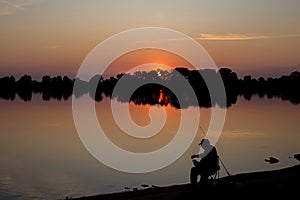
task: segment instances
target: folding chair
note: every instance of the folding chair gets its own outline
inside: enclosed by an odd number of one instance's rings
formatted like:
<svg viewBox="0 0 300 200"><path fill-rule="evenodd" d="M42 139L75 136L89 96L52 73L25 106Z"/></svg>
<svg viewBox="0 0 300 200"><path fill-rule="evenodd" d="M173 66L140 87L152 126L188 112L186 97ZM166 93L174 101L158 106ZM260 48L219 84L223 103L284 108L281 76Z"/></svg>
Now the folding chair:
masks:
<svg viewBox="0 0 300 200"><path fill-rule="evenodd" d="M219 174L220 168L219 164L219 160L218 158L218 162L217 166L214 166L216 167L212 169L210 174L209 177L209 181L213 184L217 183L216 182L219 178Z"/></svg>

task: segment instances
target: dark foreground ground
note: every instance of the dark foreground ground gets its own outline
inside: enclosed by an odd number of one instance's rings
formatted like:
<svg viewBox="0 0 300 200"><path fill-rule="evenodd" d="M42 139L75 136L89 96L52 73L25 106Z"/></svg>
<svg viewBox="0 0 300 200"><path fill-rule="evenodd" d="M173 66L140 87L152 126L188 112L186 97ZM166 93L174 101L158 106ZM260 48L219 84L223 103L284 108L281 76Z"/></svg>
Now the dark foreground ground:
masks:
<svg viewBox="0 0 300 200"><path fill-rule="evenodd" d="M130 200L161 200L186 199L184 200L193 199L214 198L220 197L228 199L252 199L256 198L259 199L264 198L269 199L273 198L296 199L300 199L300 165L277 170L258 172L239 174L218 179L215 183L206 186L202 185L198 185L196 188L192 188L189 184L150 188L136 191L131 191L109 194L105 194L87 197L73 198L79 200L119 200L123 199Z"/></svg>

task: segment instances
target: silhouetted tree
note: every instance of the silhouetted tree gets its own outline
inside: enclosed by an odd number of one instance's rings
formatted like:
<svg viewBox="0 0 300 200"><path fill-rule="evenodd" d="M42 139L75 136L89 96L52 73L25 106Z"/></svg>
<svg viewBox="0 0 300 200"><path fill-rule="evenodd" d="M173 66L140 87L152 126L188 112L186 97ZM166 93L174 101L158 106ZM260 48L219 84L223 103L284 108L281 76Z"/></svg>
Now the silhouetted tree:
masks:
<svg viewBox="0 0 300 200"><path fill-rule="evenodd" d="M15 78L12 76L8 77L7 75L6 77L0 78L0 97L3 98L7 100L14 100L15 98L16 91L15 88Z"/></svg>
<svg viewBox="0 0 300 200"><path fill-rule="evenodd" d="M32 77L29 75L23 75L16 83L16 92L20 98L24 100L25 101L30 101L32 98Z"/></svg>
<svg viewBox="0 0 300 200"><path fill-rule="evenodd" d="M217 71L212 69L192 70L180 67L170 71L163 70L143 71L138 71L133 74L127 74L121 73L113 77L105 79L100 75L93 76L88 82L76 78L72 80L66 76L62 76L50 77L49 75L43 76L41 82L34 80L28 75L23 75L17 82L13 76L0 78L0 98L11 100L15 99L16 94L25 101L31 100L33 92L42 94L43 100L57 99L58 100L67 100L73 93L77 99L85 94L89 94L90 97L97 101L101 101L104 96L111 98L116 98L118 101L125 102L131 101L137 104L147 104L154 105L156 104L164 106L169 104L177 108L185 108L189 106L194 106L209 107L217 105L222 107L231 105L237 103L237 97L241 95L247 100L251 100L253 95L257 95L261 97L267 96L269 98L278 97L284 100L288 100L295 104L300 104L300 72L296 71L287 76L282 76L279 78L266 78L261 77L257 79L253 78L249 75L243 77L243 79L238 79L237 74L228 68L222 68ZM218 81L217 76L222 78L224 84L226 95L227 104L223 106L223 102L219 98L215 98L214 103L210 97L210 92L214 92L208 90L207 80L213 81ZM118 91L113 94L114 89L120 78L124 83L125 89ZM136 85L141 86L134 91L131 91ZM190 89L184 86L184 84L191 85ZM172 88L176 90L172 92Z"/></svg>

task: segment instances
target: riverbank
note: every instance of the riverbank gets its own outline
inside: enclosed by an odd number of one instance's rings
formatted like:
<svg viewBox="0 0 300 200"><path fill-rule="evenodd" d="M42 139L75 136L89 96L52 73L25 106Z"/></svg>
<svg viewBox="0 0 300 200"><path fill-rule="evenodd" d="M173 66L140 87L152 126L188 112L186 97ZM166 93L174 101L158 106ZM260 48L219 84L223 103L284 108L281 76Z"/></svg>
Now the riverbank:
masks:
<svg viewBox="0 0 300 200"><path fill-rule="evenodd" d="M191 188L189 184L167 186L165 187L154 187L142 190L122 192L109 194L102 194L93 196L73 198L79 200L119 200L123 199L132 200L139 200L158 199L162 200L181 199L188 199L206 197L246 198L251 197L259 198L262 197L274 198L279 196L292 197L297 197L300 193L300 165L290 167L276 170L257 172L246 173L220 178L213 184L207 186L199 185L195 188Z"/></svg>

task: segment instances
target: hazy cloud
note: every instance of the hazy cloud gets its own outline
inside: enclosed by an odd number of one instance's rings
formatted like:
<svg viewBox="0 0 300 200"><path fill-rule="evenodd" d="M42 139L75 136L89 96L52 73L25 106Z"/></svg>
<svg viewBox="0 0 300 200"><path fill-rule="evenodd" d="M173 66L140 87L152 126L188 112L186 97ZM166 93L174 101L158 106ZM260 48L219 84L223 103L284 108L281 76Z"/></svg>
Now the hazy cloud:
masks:
<svg viewBox="0 0 300 200"><path fill-rule="evenodd" d="M290 34L272 35L268 35L248 34L209 34L203 33L196 37L191 37L192 39L197 40L202 40L221 41L233 41L252 40L272 39L296 38L300 38L300 34ZM150 40L136 41L136 43L144 43L149 44L167 42L178 41L188 39L185 37L181 37L183 38L166 38L158 40Z"/></svg>
<svg viewBox="0 0 300 200"><path fill-rule="evenodd" d="M231 40L229 41L240 40L253 40L268 39L287 38L291 38L300 37L300 34L293 34L275 35L267 35L249 34L200 34L200 36L199 37L195 37L194 39L199 40L213 40L226 41Z"/></svg>
<svg viewBox="0 0 300 200"><path fill-rule="evenodd" d="M41 1L43 0L0 0L0 16L5 15L7 15L12 14L21 10L24 10L26 6L28 6Z"/></svg>
<svg viewBox="0 0 300 200"><path fill-rule="evenodd" d="M61 125L58 123L51 123L47 124L49 127L59 127Z"/></svg>
<svg viewBox="0 0 300 200"><path fill-rule="evenodd" d="M63 45L50 45L45 48L52 49L56 49L64 47Z"/></svg>
<svg viewBox="0 0 300 200"><path fill-rule="evenodd" d="M140 41L136 41L136 43L159 43L160 41L164 41L162 40L138 40Z"/></svg>

